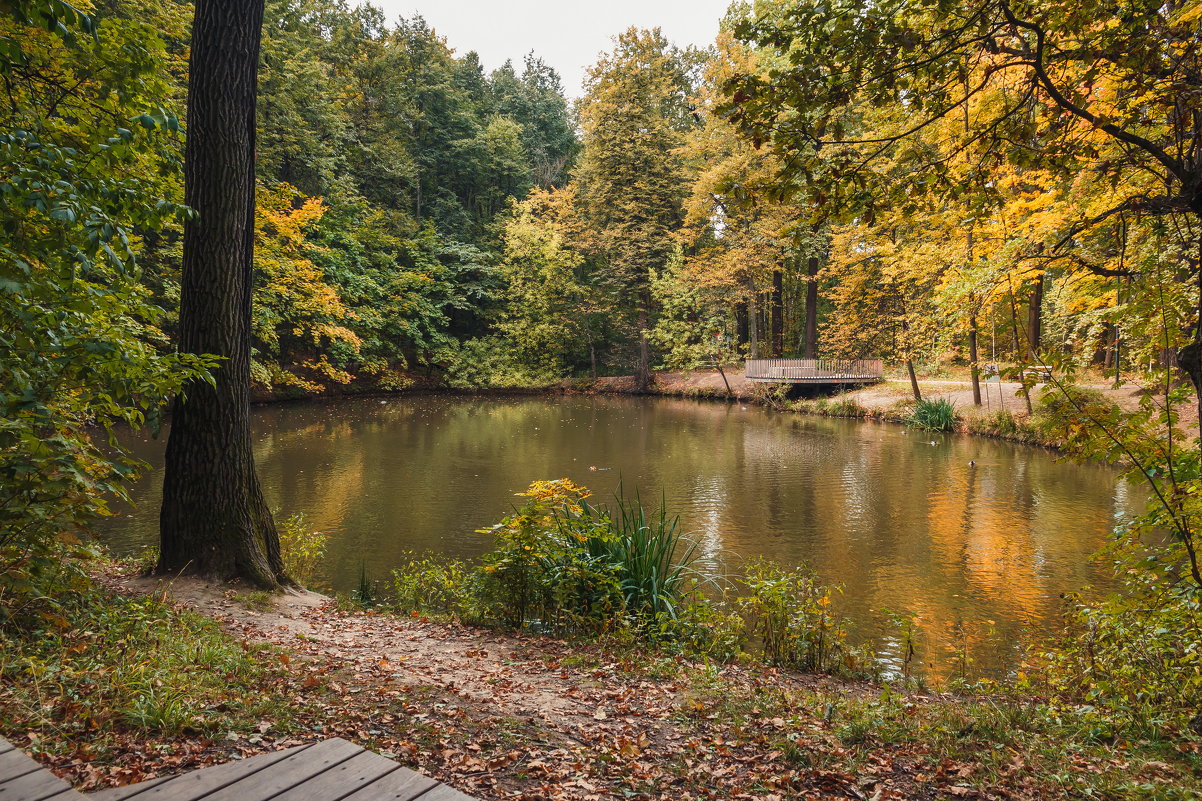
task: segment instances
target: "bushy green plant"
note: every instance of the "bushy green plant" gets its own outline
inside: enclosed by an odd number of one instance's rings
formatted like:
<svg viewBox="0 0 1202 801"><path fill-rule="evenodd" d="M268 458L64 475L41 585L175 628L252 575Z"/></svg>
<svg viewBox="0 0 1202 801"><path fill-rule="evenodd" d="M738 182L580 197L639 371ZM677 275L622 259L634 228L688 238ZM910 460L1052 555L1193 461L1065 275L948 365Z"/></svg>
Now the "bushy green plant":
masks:
<svg viewBox="0 0 1202 801"><path fill-rule="evenodd" d="M955 429L957 418L954 403L944 398L924 399L915 402L913 410L908 419L908 424L924 431L937 432L951 431Z"/></svg>
<svg viewBox="0 0 1202 801"><path fill-rule="evenodd" d="M819 413L825 416L847 418L862 418L867 416L869 411L859 404L855 398L846 397L830 398L821 398L814 402L814 409Z"/></svg>
<svg viewBox="0 0 1202 801"><path fill-rule="evenodd" d="M668 648L689 656L703 657L721 662L731 661L742 653L747 641L746 624L742 616L726 597L711 598L699 591L689 595L689 600L681 605L674 617L661 617L658 626L658 640Z"/></svg>
<svg viewBox="0 0 1202 801"><path fill-rule="evenodd" d="M1007 410L999 410L990 414L977 419L973 426L975 432L1001 437L1012 437L1018 434L1021 430L1019 423L1011 412Z"/></svg>
<svg viewBox="0 0 1202 801"><path fill-rule="evenodd" d="M515 629L529 622L557 630L576 626L605 627L621 617L623 607L622 594L615 564L608 557L608 540L614 536L608 519L587 505L588 490L565 479L536 482L518 496L528 499L525 505L493 527L481 531L494 537L494 549L482 559L480 591L486 614Z"/></svg>
<svg viewBox="0 0 1202 801"><path fill-rule="evenodd" d="M1139 733L1165 727L1182 732L1190 719L1199 713L1198 699L1202 696L1202 599L1193 588L1180 584L1164 590L1147 571L1127 572L1122 592L1095 603L1074 597L1063 635L1053 648L1043 649L1040 675L1056 698L1093 717L1103 736L1113 736L1113 729L1128 727Z"/></svg>
<svg viewBox="0 0 1202 801"><path fill-rule="evenodd" d="M287 575L301 585L312 589L316 587L320 567L329 538L328 534L309 528L302 514L294 514L277 525L281 551Z"/></svg>
<svg viewBox="0 0 1202 801"><path fill-rule="evenodd" d="M822 586L812 572L805 568L785 569L768 561L756 560L748 565L744 582L744 591L737 601L748 618L752 637L758 639L765 660L773 664L820 672L859 668L862 657L847 644L847 621L835 615L832 606L832 596L840 589Z"/></svg>
<svg viewBox="0 0 1202 801"><path fill-rule="evenodd" d="M1119 407L1098 391L1069 385L1046 387L1040 395L1032 421L1033 428L1046 440L1059 443L1067 449L1076 450L1095 437L1098 423L1118 426L1121 413Z"/></svg>
<svg viewBox="0 0 1202 801"><path fill-rule="evenodd" d="M475 618L475 604L472 593L474 587L472 574L468 566L461 561L433 554L419 556L411 554L404 561L401 567L392 571L391 594L390 605L399 612L442 614L470 619Z"/></svg>
<svg viewBox="0 0 1202 801"><path fill-rule="evenodd" d="M484 613L513 628L532 622L550 630L604 630L632 624L650 634L662 628L660 622L677 618L683 600L693 592L698 576L691 566L696 547L681 534L677 517L669 517L663 504L650 516L638 498L629 501L619 493L612 508L589 505L589 490L566 479L535 482L520 495L528 499L524 506L485 532L493 535L495 548L482 559L479 590Z"/></svg>

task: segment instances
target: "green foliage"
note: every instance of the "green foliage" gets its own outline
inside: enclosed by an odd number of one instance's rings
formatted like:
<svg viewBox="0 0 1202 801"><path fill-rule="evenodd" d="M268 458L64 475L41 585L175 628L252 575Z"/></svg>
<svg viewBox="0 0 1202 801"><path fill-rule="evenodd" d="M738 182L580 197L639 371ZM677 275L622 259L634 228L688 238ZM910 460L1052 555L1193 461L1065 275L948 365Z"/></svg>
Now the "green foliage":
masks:
<svg viewBox="0 0 1202 801"><path fill-rule="evenodd" d="M914 408L907 421L909 425L928 432L943 432L952 431L956 428L957 418L954 403L944 398L937 399L922 399L915 402Z"/></svg>
<svg viewBox="0 0 1202 801"><path fill-rule="evenodd" d="M482 590L485 609L505 625L516 628L531 622L551 630L569 630L582 627L603 629L621 625L623 614L623 594L616 563L608 558L607 547L615 535L605 516L597 515L585 502L589 491L565 479L536 482L519 495L528 499L524 506L485 532L494 537L494 550L485 556L479 569L483 572Z"/></svg>
<svg viewBox="0 0 1202 801"><path fill-rule="evenodd" d="M479 618L472 590L476 579L467 565L460 561L432 554L421 556L411 554L402 562L402 566L393 571L388 603L390 607L401 613L430 613L472 620Z"/></svg>
<svg viewBox="0 0 1202 801"><path fill-rule="evenodd" d="M58 38L0 16L0 33L21 39L20 69L1 65L9 99L0 112L0 308L0 352L5 354L0 386L0 592L35 591L38 578L59 570L59 543L77 544L90 522L109 513L109 499L124 496L125 483L139 468L111 439L116 424L157 427L162 406L186 381L205 377L213 361L160 352L165 343L156 325L163 313L148 301L136 264L136 231L152 231L186 213L164 197L165 184L158 171L170 166L176 120L157 106L166 100L166 84L158 60L164 45L145 24L114 20L98 26L95 39ZM61 70L61 84L50 93L37 76L48 70ZM56 600L44 594L40 600L52 606Z"/></svg>
<svg viewBox="0 0 1202 801"><path fill-rule="evenodd" d="M380 599L377 582L369 578L366 569L365 561L361 566L358 585L351 595L351 599L359 608L370 609L376 606Z"/></svg>
<svg viewBox="0 0 1202 801"><path fill-rule="evenodd" d="M1045 439L1061 442L1066 450L1077 450L1094 437L1098 423L1114 426L1119 424L1122 413L1116 403L1105 398L1100 391L1073 386L1045 387L1040 395L1032 422L1034 427Z"/></svg>
<svg viewBox="0 0 1202 801"><path fill-rule="evenodd" d="M655 640L661 647L690 656L697 656L721 662L733 661L743 653L748 641L747 625L742 615L726 595L715 598L695 587L689 598L675 610L675 616L664 615L659 618L655 632Z"/></svg>
<svg viewBox="0 0 1202 801"><path fill-rule="evenodd" d="M702 577L691 567L697 555L697 544L685 538L680 530L678 516L669 517L663 499L654 514L649 517L639 497L626 499L620 489L612 509L597 510L586 507L590 516L609 529L609 535L597 539L593 546L605 561L616 566L627 614L639 621L651 621L678 617L678 604L696 589L696 582Z"/></svg>
<svg viewBox="0 0 1202 801"><path fill-rule="evenodd" d="M854 671L866 669L870 663L864 661L864 654L848 645L847 621L836 616L832 607L832 595L840 589L820 586L815 575L804 567L788 570L761 560L749 563L743 583L745 589L738 598L738 604L748 618L752 637L760 643L765 660L773 664L820 672Z"/></svg>
<svg viewBox="0 0 1202 801"><path fill-rule="evenodd" d="M1197 700L1202 689L1202 603L1195 588L1183 586L1162 590L1147 571L1126 571L1122 591L1094 603L1072 597L1066 627L1055 647L1039 653L1041 670L1034 678L1042 679L1061 704L1072 706L1097 728L1097 736L1106 738L1126 734L1145 736L1157 732L1180 732L1198 712Z"/></svg>
<svg viewBox="0 0 1202 801"><path fill-rule="evenodd" d="M296 513L277 523L281 552L287 575L302 586L312 589L318 589L321 566L329 539L329 534L309 528L302 514Z"/></svg>

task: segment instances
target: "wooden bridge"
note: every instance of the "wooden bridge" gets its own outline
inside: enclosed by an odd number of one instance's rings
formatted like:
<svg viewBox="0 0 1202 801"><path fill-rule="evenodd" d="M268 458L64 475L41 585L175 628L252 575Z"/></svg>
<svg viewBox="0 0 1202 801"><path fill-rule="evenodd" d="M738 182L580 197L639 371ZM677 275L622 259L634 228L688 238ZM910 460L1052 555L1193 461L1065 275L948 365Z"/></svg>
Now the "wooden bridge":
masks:
<svg viewBox="0 0 1202 801"><path fill-rule="evenodd" d="M473 801L470 797L419 773L407 769L390 760L337 738L175 775L88 794L80 793L10 744L0 738L0 801L199 801L409 801Z"/></svg>
<svg viewBox="0 0 1202 801"><path fill-rule="evenodd" d="M874 383L883 380L883 363L881 359L747 359L746 364L746 378L751 381L791 384L826 385Z"/></svg>

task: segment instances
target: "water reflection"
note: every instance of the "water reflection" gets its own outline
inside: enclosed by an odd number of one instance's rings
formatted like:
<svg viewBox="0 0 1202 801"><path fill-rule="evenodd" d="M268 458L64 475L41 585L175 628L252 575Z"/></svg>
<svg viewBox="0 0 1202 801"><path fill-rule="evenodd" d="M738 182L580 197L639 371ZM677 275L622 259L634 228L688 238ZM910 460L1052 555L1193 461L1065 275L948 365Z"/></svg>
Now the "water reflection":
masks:
<svg viewBox="0 0 1202 801"><path fill-rule="evenodd" d="M606 496L622 483L654 503L662 494L709 559L737 566L741 558L764 555L788 564L808 563L826 581L843 585L842 606L860 621L861 631L884 645L895 635L881 610L912 616L927 637L920 657L945 674L963 647L981 668L1009 666L1024 631L1045 629L1058 618L1061 594L1108 580L1089 556L1100 548L1115 521L1137 510L1140 492L1117 481L1110 468L1067 463L1044 451L981 439L911 433L898 426L776 414L761 409L681 400L602 397L484 399L431 397L272 406L255 411L256 453L268 500L278 509L303 512L311 524L334 535L327 570L330 584L344 590L356 585L361 565L381 577L409 551L435 550L466 557L486 550L489 539L474 532L507 512L519 491L534 479L569 477ZM154 540L161 476L153 474L134 492L139 504L104 533L113 545L126 549ZM140 457L161 465L162 441L137 443Z"/></svg>

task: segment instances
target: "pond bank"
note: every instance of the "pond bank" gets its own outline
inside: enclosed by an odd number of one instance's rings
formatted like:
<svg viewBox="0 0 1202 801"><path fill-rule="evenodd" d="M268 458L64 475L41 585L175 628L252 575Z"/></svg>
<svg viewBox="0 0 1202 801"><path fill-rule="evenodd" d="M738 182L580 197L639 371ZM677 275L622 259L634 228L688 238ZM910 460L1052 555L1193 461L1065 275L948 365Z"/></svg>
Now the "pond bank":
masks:
<svg viewBox="0 0 1202 801"><path fill-rule="evenodd" d="M107 604L133 604L155 626L194 611L220 622L225 637L264 665L259 672L228 674L220 721L157 732L153 719L136 726L115 717L81 728L51 721L1 733L83 788L100 788L338 735L370 748L482 799L840 799L1043 799L1087 795L1135 799L1151 784L1186 796L1199 788L1187 765L1196 755L1196 742L1162 744L1158 752L1127 742L1122 749L1076 736L1037 711L1038 698L899 692L883 687L749 664L702 664L644 649L509 635L447 623L350 610L315 594L270 597L187 579L164 584L111 571L100 576ZM64 636L62 659L84 660L85 651ZM137 658L152 666L158 655L148 645ZM155 691L165 697L175 691L169 680ZM142 602L148 595L164 603L149 609Z"/></svg>
<svg viewBox="0 0 1202 801"><path fill-rule="evenodd" d="M906 423L914 405L908 379L888 379L878 384L819 397L801 398L783 398L773 394L766 384L748 381L742 371L727 371L725 378L715 370L698 370L689 372L655 373L650 388L639 393L632 376L564 381L562 391L605 394L638 394L720 400L762 404L780 410L832 417L878 420ZM982 384L982 391L988 394L988 401L979 408L973 404L970 382L939 379L919 379L919 385L925 399L944 399L956 406L957 433L985 436L1060 450L1065 440L1054 431L1034 425L1035 421L1027 414L1019 383ZM1144 389L1132 383L1116 388L1109 384L1086 384L1081 388L1095 391L1127 413L1138 409ZM1188 430L1196 425L1197 410L1189 403L1179 408L1181 426ZM1032 402L1036 402L1042 389L1041 385L1031 390Z"/></svg>

